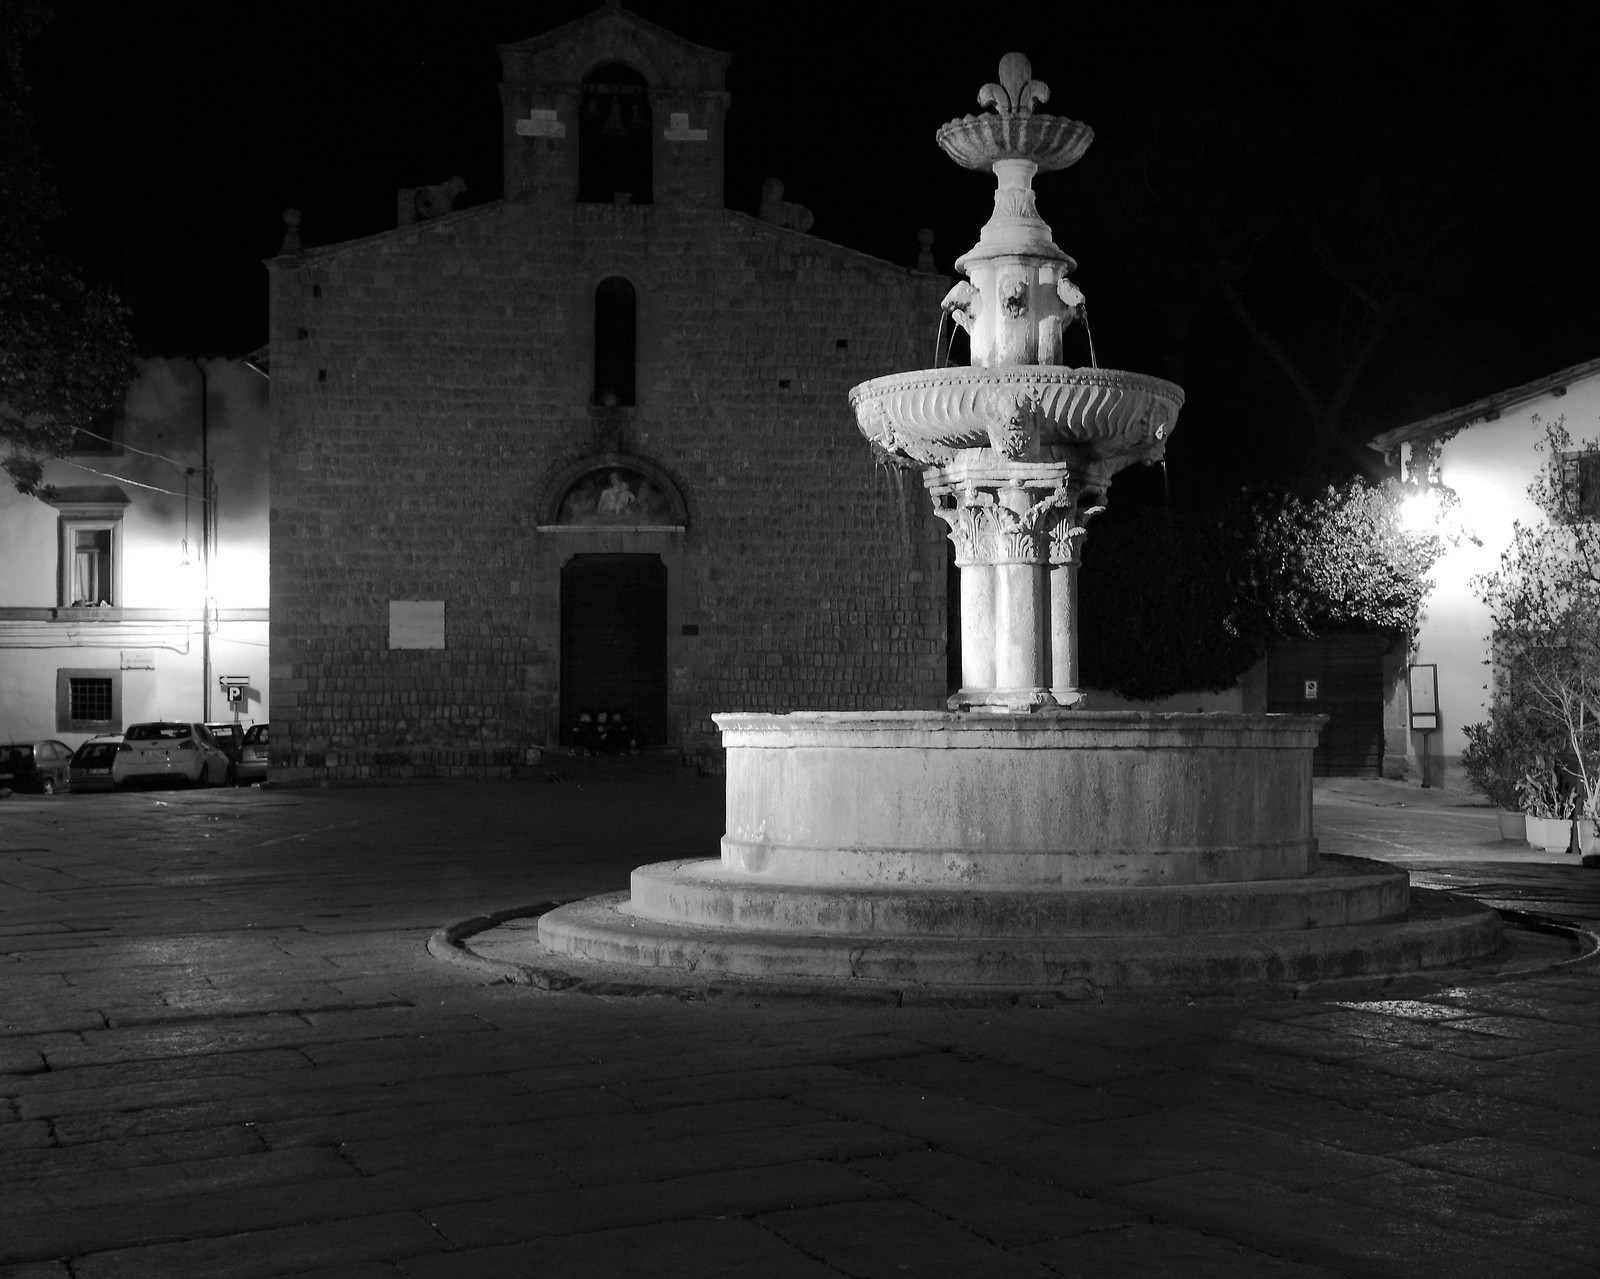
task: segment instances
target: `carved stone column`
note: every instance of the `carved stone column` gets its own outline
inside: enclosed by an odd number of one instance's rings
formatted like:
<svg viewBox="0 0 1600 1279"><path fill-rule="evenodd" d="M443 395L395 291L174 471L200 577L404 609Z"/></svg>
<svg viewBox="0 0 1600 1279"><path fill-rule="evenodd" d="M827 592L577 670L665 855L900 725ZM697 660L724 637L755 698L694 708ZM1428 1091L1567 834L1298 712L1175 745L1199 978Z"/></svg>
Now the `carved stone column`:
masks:
<svg viewBox="0 0 1600 1279"><path fill-rule="evenodd" d="M984 707L1009 711L1030 711L1059 704L1052 693L1056 643L1052 596L1054 547L1071 545L1073 539L1059 530L1072 524L1079 481L1074 469L1063 463L1015 461L982 449L965 451L944 466L929 468L924 477L938 513L950 527L961 577L962 687L950 700L951 708ZM1075 649L1075 636L1069 635L1062 647L1065 661ZM1069 630L1075 625L1074 610L1068 609L1061 618Z"/></svg>
<svg viewBox="0 0 1600 1279"><path fill-rule="evenodd" d="M1084 531L1081 527L1070 527L1064 519L1051 539L1049 579L1050 643L1051 666L1050 692L1057 705L1070 706L1080 702L1077 638L1078 586L1078 543Z"/></svg>
<svg viewBox="0 0 1600 1279"><path fill-rule="evenodd" d="M955 562L959 572L962 685L953 702L968 690L986 690L994 688L996 677L995 658L996 577L992 551L992 516L983 502L937 504L936 511L950 526L950 536L955 552Z"/></svg>

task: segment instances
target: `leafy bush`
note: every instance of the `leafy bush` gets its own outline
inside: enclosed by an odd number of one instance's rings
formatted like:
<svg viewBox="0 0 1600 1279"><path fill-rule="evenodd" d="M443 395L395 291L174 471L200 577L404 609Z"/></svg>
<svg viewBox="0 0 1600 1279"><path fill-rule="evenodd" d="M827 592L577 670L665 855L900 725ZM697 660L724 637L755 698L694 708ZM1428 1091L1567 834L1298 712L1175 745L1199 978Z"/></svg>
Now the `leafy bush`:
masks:
<svg viewBox="0 0 1600 1279"><path fill-rule="evenodd" d="M1600 523L1574 509L1571 457L1575 450L1563 418L1547 424L1543 424L1546 464L1528 491L1547 518L1535 524L1514 526L1512 545L1502 554L1500 568L1473 583L1491 610L1498 665L1493 707L1504 715L1511 706L1537 727L1545 746L1540 753L1554 762L1567 789L1580 791L1586 809L1592 813L1600 803ZM1577 451L1593 455L1600 447L1590 442Z"/></svg>
<svg viewBox="0 0 1600 1279"><path fill-rule="evenodd" d="M1281 637L1310 637L1326 631L1361 630L1408 635L1416 628L1431 566L1440 552L1438 538L1405 532L1400 522L1398 485L1375 486L1360 480L1307 497L1279 488L1252 487L1207 513L1170 512L1140 523L1091 525L1083 560L1080 650L1086 684L1143 700L1198 690L1215 691L1229 687Z"/></svg>
<svg viewBox="0 0 1600 1279"><path fill-rule="evenodd" d="M1498 699L1491 706L1489 720L1465 726L1466 745L1460 760L1469 780L1498 808L1516 812L1522 805L1522 786L1529 772L1538 769L1538 761L1552 758L1560 753L1562 745L1560 734L1554 727L1531 716L1526 709L1506 699Z"/></svg>

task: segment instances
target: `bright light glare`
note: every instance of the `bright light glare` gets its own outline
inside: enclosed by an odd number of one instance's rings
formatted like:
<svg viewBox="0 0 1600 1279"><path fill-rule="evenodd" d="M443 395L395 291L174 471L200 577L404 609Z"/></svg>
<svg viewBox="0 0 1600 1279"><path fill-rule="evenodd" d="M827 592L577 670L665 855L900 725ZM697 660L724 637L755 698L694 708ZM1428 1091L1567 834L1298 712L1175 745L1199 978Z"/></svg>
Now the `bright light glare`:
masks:
<svg viewBox="0 0 1600 1279"><path fill-rule="evenodd" d="M1436 489L1429 487L1405 497L1401 505L1401 520L1405 531L1415 533L1436 532L1441 513L1440 495Z"/></svg>

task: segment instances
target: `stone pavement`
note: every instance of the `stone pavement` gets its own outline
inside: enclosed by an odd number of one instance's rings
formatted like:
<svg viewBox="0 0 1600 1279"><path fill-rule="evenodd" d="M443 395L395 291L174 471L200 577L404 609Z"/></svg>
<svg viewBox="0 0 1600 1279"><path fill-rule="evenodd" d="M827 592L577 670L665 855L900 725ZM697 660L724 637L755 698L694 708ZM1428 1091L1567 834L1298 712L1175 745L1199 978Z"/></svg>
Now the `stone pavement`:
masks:
<svg viewBox="0 0 1600 1279"><path fill-rule="evenodd" d="M425 952L431 930L479 913L622 888L633 864L714 851L721 823L719 782L584 761L552 768L564 781L352 789L155 792L0 801L0 1277L209 1276L925 1276L1559 1276L1600 1274L1600 1002L1600 974L1584 965L1385 1000L964 1009L785 999L600 998L494 985ZM1316 816L1326 849L1395 859L1416 876L1558 918L1600 919L1600 873L1498 844L1492 811L1389 782L1323 786Z"/></svg>

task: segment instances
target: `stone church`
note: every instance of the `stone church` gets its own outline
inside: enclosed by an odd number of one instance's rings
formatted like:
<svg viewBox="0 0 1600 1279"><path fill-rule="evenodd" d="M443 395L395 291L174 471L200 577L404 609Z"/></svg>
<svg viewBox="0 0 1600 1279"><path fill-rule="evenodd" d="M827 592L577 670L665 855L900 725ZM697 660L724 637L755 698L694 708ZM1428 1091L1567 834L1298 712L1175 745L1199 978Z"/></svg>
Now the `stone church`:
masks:
<svg viewBox="0 0 1600 1279"><path fill-rule="evenodd" d="M450 186L403 192L398 227L343 244L301 249L294 228L269 268L271 400L271 688L275 774L286 779L509 775L567 740L582 710L626 711L646 745L703 753L717 742L712 712L936 708L946 690L946 543L915 478L879 463L856 429L845 394L857 381L927 363L926 342L947 284L925 259L915 271L812 237L809 216L769 185L758 217L724 207L725 54L690 43L612 4L553 32L502 47L504 198L454 212Z"/></svg>

